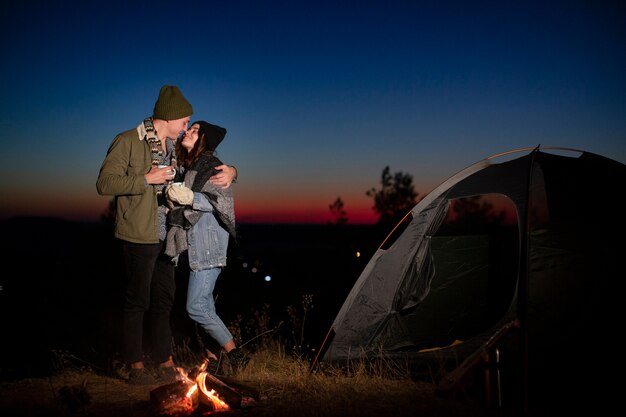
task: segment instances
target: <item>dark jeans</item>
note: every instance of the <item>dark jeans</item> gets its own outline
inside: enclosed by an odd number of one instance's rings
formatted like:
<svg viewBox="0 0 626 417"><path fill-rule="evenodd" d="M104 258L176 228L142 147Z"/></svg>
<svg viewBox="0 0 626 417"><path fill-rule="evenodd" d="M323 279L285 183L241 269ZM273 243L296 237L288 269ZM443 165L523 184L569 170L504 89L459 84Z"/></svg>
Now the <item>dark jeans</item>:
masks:
<svg viewBox="0 0 626 417"><path fill-rule="evenodd" d="M144 315L147 324L153 360L159 363L167 361L172 352L172 335L170 319L175 293L175 268L173 262L162 253L163 244L140 244L123 241L122 244L127 281L123 315L123 341L122 354L125 361L129 363L144 361L143 341L144 333Z"/></svg>

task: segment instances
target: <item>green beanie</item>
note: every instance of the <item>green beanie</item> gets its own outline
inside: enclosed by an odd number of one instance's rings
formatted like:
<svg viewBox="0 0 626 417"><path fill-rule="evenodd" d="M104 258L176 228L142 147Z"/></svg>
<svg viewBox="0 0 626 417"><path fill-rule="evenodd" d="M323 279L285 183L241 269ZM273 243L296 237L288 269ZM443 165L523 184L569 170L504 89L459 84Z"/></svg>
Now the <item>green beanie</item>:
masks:
<svg viewBox="0 0 626 417"><path fill-rule="evenodd" d="M154 119L169 120L174 120L183 118L193 114L193 110L191 104L185 99L177 86L164 85L161 89L157 100L154 107L153 116Z"/></svg>

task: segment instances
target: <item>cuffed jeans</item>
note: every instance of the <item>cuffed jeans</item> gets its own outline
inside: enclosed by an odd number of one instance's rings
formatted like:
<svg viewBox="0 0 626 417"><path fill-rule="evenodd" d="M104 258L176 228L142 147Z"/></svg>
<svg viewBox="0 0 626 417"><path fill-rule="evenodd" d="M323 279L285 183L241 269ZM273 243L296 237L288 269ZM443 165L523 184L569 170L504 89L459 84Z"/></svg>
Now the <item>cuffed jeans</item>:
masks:
<svg viewBox="0 0 626 417"><path fill-rule="evenodd" d="M143 341L144 333L144 318L147 314L147 322L152 354L152 358L159 363L167 361L172 354L172 335L170 319L175 293L175 270L172 261L162 254L163 243L155 244L140 244L123 241L123 251L127 281L123 317L123 341L122 354L125 361L129 363L144 361Z"/></svg>
<svg viewBox="0 0 626 417"><path fill-rule="evenodd" d="M222 269L218 267L197 271L191 271L189 280L186 307L188 313L191 318L202 326L208 334L218 342L220 346L223 346L234 337L216 313L214 298L213 293L216 281Z"/></svg>

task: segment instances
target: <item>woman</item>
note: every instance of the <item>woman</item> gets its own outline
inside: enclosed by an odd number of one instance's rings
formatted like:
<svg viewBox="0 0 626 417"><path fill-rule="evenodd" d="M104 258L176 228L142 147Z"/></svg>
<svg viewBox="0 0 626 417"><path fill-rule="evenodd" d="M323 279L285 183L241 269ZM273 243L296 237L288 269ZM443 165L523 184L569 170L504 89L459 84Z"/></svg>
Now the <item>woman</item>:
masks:
<svg viewBox="0 0 626 417"><path fill-rule="evenodd" d="M223 163L215 156L215 150L226 134L226 129L203 121L193 122L176 146L177 159L180 171L184 176L184 184L170 185L166 190L166 196L171 208L168 218L170 228L168 232L166 247L166 254L174 257L177 263L179 253L188 250L190 273L186 307L189 316L203 327L209 335L215 339L226 352L235 374L248 363L249 358L236 346L231 333L216 313L213 292L217 280L222 268L226 265L229 235L235 236L235 224L232 188L223 188L209 183L209 178L218 172L215 168Z"/></svg>

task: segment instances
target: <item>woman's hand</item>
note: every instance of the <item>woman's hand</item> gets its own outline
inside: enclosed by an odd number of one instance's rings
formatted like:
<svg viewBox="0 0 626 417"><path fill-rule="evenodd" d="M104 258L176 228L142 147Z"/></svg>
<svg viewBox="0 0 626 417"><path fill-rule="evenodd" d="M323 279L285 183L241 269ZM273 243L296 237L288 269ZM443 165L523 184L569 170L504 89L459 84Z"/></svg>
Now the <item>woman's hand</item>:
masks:
<svg viewBox="0 0 626 417"><path fill-rule="evenodd" d="M193 191L183 185L179 186L173 186L171 185L166 188L166 198L170 201L177 204L182 205L193 205L194 195Z"/></svg>

